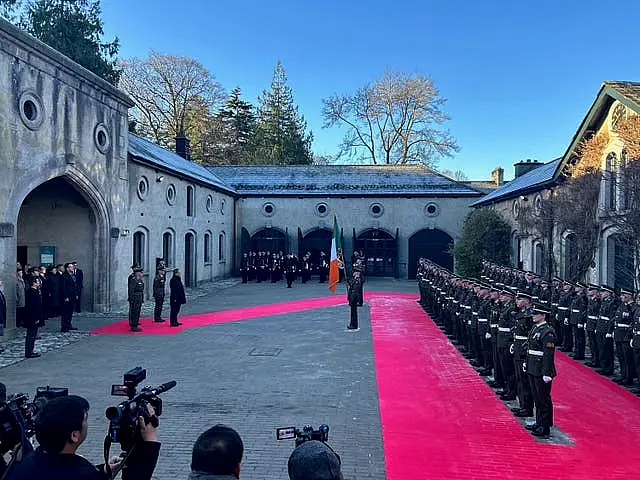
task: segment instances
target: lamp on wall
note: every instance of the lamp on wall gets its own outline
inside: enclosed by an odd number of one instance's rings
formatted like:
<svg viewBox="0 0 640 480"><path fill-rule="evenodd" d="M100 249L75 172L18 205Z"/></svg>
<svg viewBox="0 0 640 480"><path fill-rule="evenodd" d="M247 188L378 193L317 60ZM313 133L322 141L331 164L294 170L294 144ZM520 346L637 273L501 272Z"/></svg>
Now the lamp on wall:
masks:
<svg viewBox="0 0 640 480"><path fill-rule="evenodd" d="M127 229L123 229L122 231L121 229L121 236L123 236L124 237L129 235L130 233L131 232Z"/></svg>
<svg viewBox="0 0 640 480"><path fill-rule="evenodd" d="M158 183L162 183L163 179L164 181L164 176L160 175L161 176L157 176L156 181Z"/></svg>

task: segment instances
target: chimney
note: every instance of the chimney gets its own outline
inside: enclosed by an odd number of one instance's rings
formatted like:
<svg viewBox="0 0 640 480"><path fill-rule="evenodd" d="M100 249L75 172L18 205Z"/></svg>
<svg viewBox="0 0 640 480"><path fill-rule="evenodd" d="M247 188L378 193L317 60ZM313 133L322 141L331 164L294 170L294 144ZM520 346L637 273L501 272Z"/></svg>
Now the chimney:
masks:
<svg viewBox="0 0 640 480"><path fill-rule="evenodd" d="M190 161L190 141L188 137L182 135L175 138L176 152L177 154L185 159Z"/></svg>
<svg viewBox="0 0 640 480"><path fill-rule="evenodd" d="M491 178L494 184L499 187L503 185L504 181L504 169L500 167L498 167L493 170L491 174Z"/></svg>
<svg viewBox="0 0 640 480"><path fill-rule="evenodd" d="M523 160L514 164L515 172L515 179L543 165L543 163L536 160L526 159L528 160Z"/></svg>

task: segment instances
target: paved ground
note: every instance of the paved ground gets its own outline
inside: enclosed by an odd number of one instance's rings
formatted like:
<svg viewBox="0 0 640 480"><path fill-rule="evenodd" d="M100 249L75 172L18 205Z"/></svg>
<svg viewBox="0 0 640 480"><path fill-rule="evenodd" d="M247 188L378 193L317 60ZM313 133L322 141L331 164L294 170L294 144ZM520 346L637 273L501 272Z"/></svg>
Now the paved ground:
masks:
<svg viewBox="0 0 640 480"><path fill-rule="evenodd" d="M100 460L103 436L107 425L104 408L117 403L117 398L109 396L110 384L120 382L122 372L141 364L149 370L148 384L159 384L175 378L179 386L164 395L165 413L161 420L162 453L155 479L186 478L193 440L207 427L220 422L233 426L240 432L246 447L242 479L287 478L286 463L294 444L290 441L275 442L275 427L327 423L330 427L330 443L341 455L346 479L385 479L385 472L368 309L366 305L361 311L361 329L357 332L346 332L347 306L340 306L197 328L173 336L131 335L88 335L38 359L23 361L2 369L0 376L10 392L23 391L31 394L41 385L68 386L71 392L87 397L91 404L89 437L81 452L96 463ZM184 313L198 313L328 295L327 286L314 283L288 290L280 284L238 285L212 291L209 295L191 299ZM414 282L388 281L370 281L367 288L391 291L414 291ZM121 317L87 315L74 321L84 331Z"/></svg>

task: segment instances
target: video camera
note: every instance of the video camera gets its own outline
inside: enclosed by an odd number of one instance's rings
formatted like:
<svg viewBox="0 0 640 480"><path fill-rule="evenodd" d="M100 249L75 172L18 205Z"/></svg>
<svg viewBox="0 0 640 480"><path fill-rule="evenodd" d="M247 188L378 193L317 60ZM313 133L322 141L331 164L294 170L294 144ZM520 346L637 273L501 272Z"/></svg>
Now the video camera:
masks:
<svg viewBox="0 0 640 480"><path fill-rule="evenodd" d="M49 400L59 397L68 396L68 388L46 387L37 387L33 402L29 402L29 396L23 393L19 393L12 395L5 401L0 404L0 455L4 454L16 447L17 445L22 443L24 448L26 442L34 436L35 432L35 421L37 416Z"/></svg>
<svg viewBox="0 0 640 480"><path fill-rule="evenodd" d="M276 429L276 440L283 440L295 438L295 446L296 448L307 441L312 440L317 440L326 443L328 440L329 427L325 423L316 430L310 425L306 425L300 430L295 427L280 427Z"/></svg>
<svg viewBox="0 0 640 480"><path fill-rule="evenodd" d="M139 417L143 417L146 423L150 423L154 426L158 427L158 418L162 413L162 400L157 396L176 386L176 381L171 381L156 387L145 387L138 392L137 388L141 382L146 379L146 370L138 366L124 374L123 385L112 385L111 396L128 396L127 400L116 406L107 408L105 414L110 423L107 435L111 442L120 444L123 451L129 452L138 439L137 421ZM155 411L155 415L151 417L148 412L147 405L151 405Z"/></svg>

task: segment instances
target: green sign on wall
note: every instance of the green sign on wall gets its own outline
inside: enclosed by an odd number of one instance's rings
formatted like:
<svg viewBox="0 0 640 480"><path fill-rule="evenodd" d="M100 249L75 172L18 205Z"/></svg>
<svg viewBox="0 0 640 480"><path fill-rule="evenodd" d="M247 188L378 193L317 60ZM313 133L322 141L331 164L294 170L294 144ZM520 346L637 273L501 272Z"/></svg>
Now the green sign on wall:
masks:
<svg viewBox="0 0 640 480"><path fill-rule="evenodd" d="M48 266L51 265L55 265L55 258L56 246L41 246L39 250L40 254L40 265Z"/></svg>

